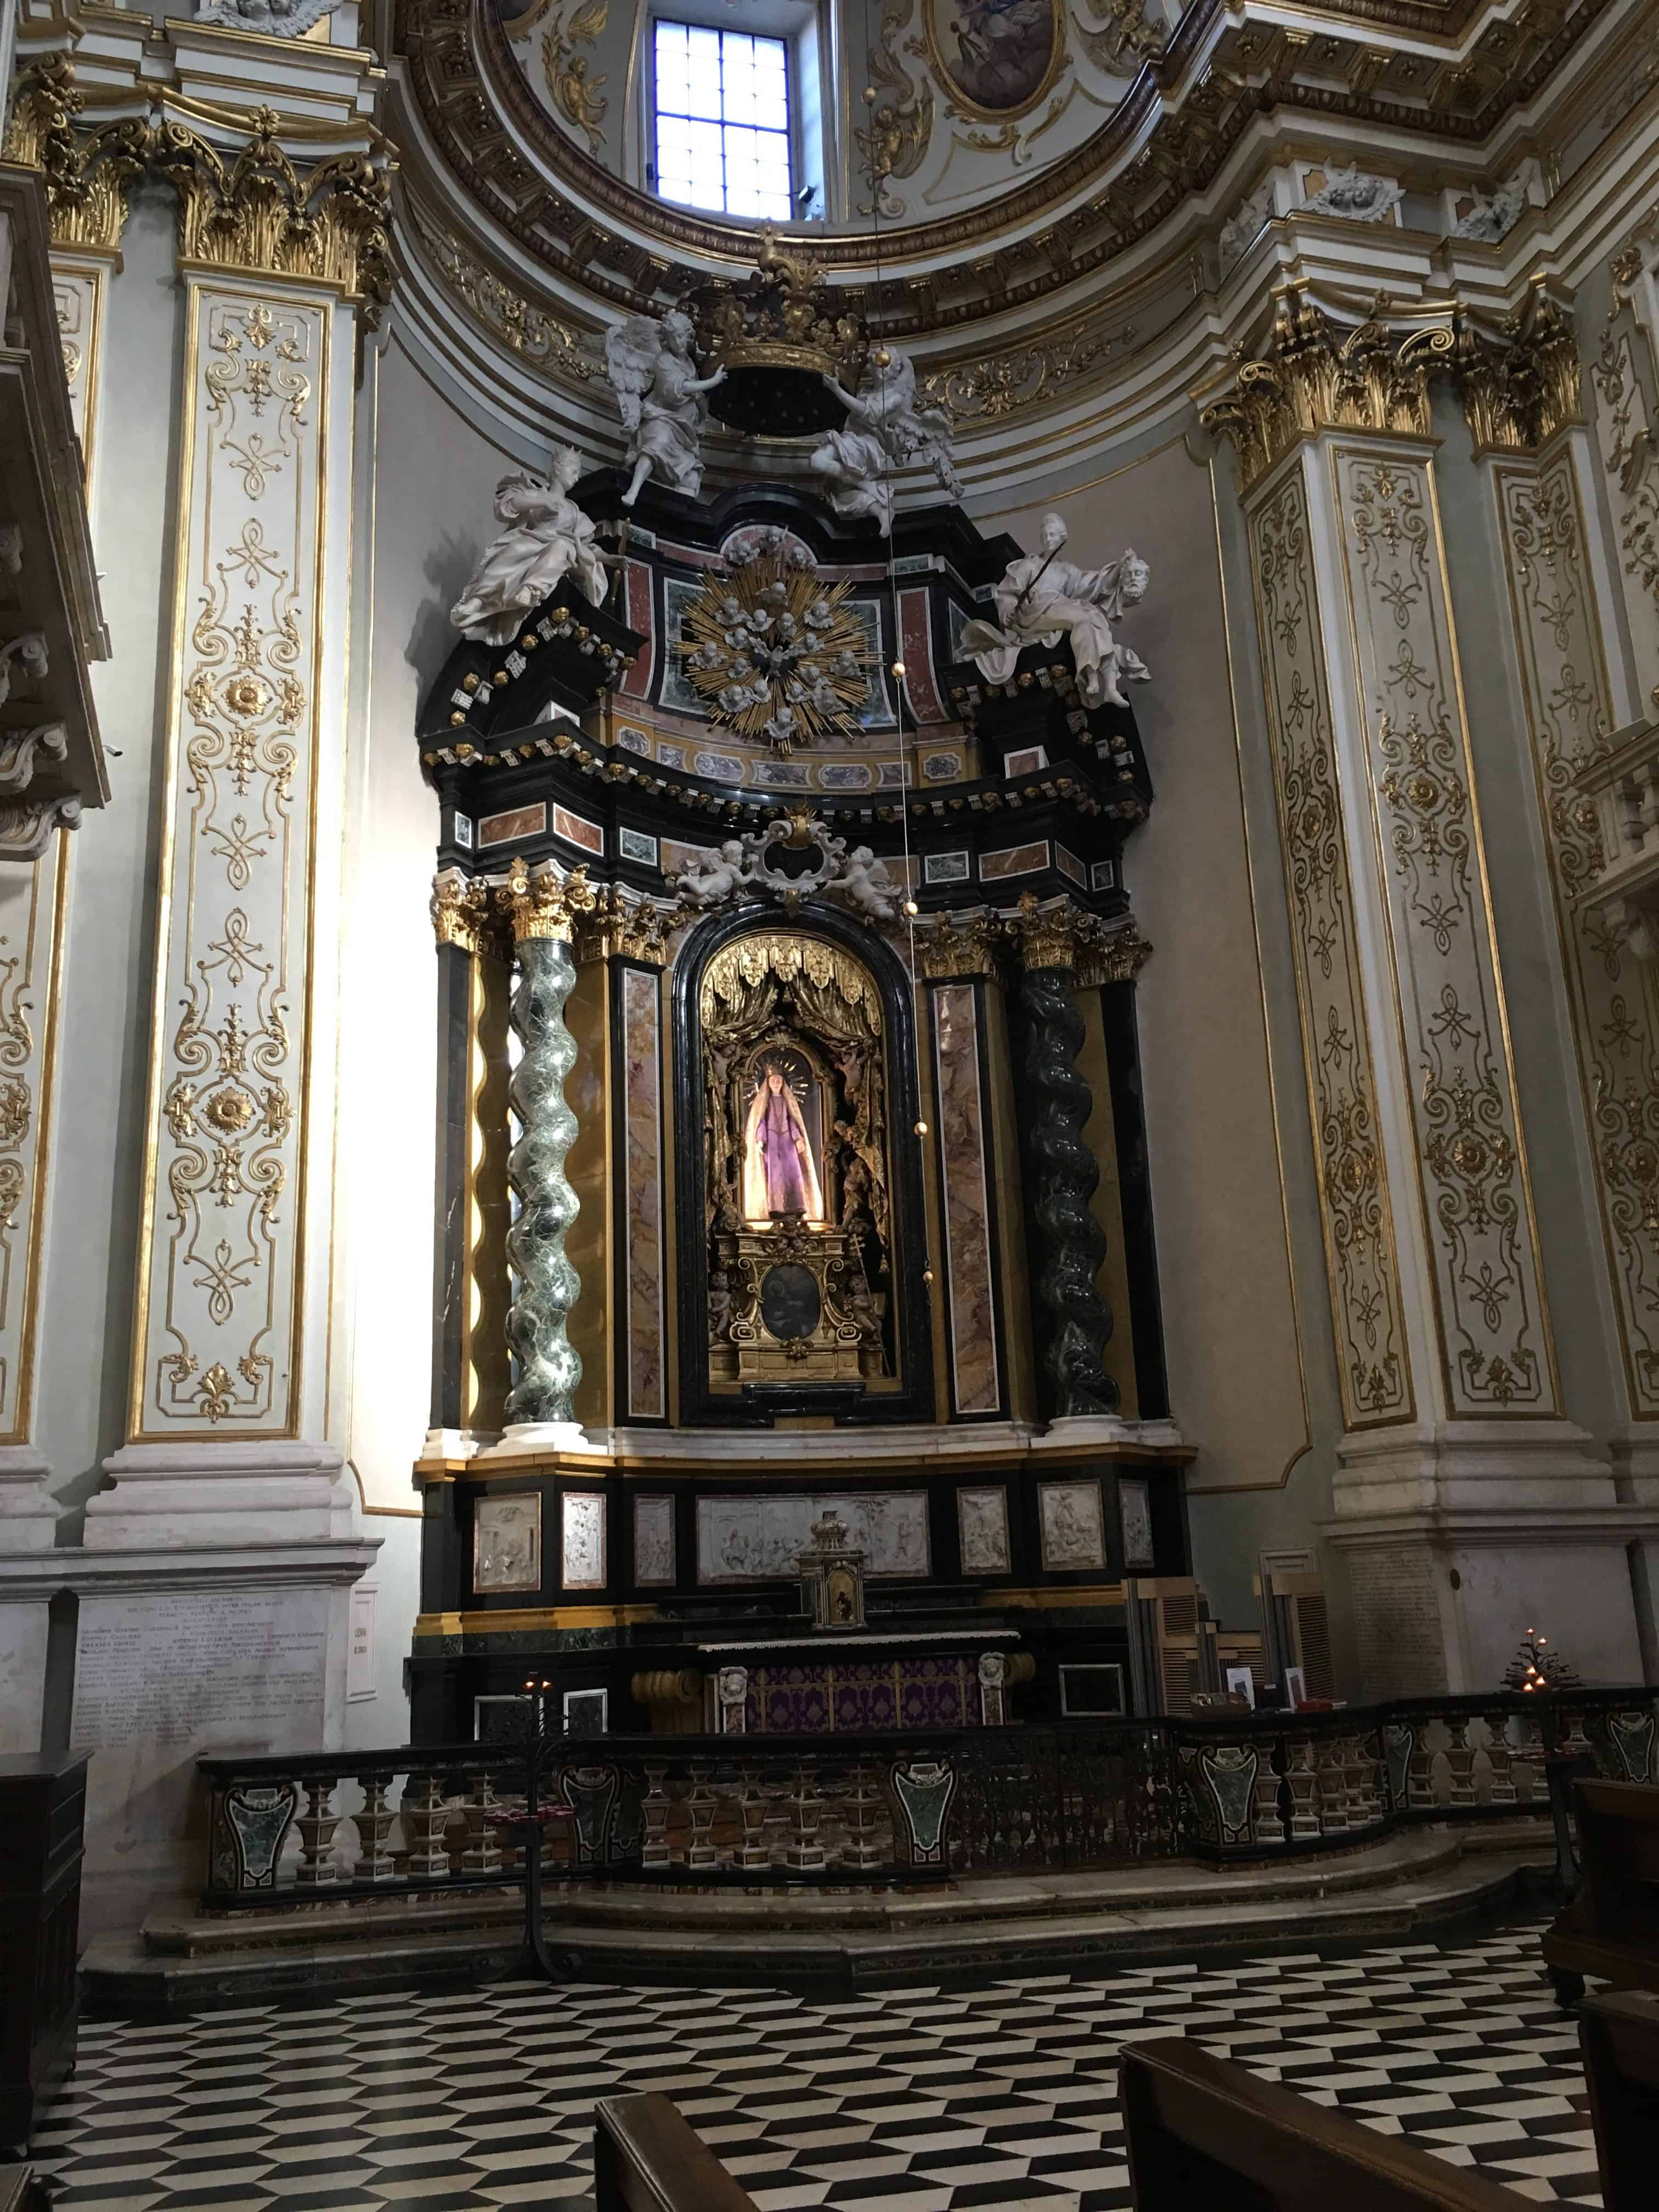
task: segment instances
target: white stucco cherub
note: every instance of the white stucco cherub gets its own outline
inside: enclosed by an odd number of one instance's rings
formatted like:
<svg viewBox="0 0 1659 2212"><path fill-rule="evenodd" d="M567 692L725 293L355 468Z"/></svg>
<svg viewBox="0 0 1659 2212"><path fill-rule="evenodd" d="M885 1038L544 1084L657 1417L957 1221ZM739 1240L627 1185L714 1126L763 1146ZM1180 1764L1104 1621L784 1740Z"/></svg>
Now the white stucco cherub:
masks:
<svg viewBox="0 0 1659 2212"><path fill-rule="evenodd" d="M717 854L694 855L680 872L673 884L679 895L699 905L714 905L734 895L748 883L750 871L743 844L737 839L728 839L721 845Z"/></svg>

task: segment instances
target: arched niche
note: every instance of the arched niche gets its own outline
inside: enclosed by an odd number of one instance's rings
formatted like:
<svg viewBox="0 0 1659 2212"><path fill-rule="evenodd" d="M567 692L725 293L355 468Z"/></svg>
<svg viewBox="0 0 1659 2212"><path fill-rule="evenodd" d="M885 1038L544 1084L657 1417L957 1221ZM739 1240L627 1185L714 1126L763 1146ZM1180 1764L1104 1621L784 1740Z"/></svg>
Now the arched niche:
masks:
<svg viewBox="0 0 1659 2212"><path fill-rule="evenodd" d="M750 1426L776 1414L830 1413L850 1423L933 1419L934 1412L921 1162L915 1036L908 976L882 940L837 912L807 902L792 915L756 902L707 920L689 938L674 969L674 1065L681 1418L686 1423ZM759 1324L758 1294L772 1255L796 1273L768 1279L771 1310L787 1285L816 1328L787 1364L776 1357L778 1339ZM785 1176L756 1171L755 1124L768 1105L760 1091L787 1091L767 1117L785 1152ZM789 1131L804 1136L814 1173L797 1180L786 1168ZM735 1345L746 1316L769 1362ZM847 1349L838 1361L824 1352L838 1328Z"/></svg>

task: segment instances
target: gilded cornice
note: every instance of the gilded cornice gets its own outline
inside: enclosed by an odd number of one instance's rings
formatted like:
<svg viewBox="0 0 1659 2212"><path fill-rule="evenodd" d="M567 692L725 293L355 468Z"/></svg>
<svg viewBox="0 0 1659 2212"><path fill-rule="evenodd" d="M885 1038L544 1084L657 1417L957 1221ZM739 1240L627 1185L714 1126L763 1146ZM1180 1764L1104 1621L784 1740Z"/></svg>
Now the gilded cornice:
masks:
<svg viewBox="0 0 1659 2212"><path fill-rule="evenodd" d="M598 897L583 866L562 879L546 872L532 877L521 856L514 856L505 882L495 888L495 908L509 920L515 944L532 939L571 940L578 917L594 909Z"/></svg>
<svg viewBox="0 0 1659 2212"><path fill-rule="evenodd" d="M362 154L342 154L325 160L302 176L275 139L279 118L271 108L254 111L250 137L231 162L185 124L165 120L155 132L153 164L173 182L179 198L179 252L183 262L330 283L368 302L371 325L391 295L392 271L385 226L388 194L387 175Z"/></svg>
<svg viewBox="0 0 1659 2212"><path fill-rule="evenodd" d="M25 65L19 74L3 152L5 159L44 173L52 246L113 253L118 249L134 185L144 173L155 137L147 122L126 118L78 132L71 118L83 112L84 101L67 54L56 51Z"/></svg>
<svg viewBox="0 0 1659 2212"><path fill-rule="evenodd" d="M1492 331L1483 330L1466 307L1454 301L1442 320L1418 325L1404 336L1387 325L1387 301L1379 299L1367 319L1345 337L1298 285L1276 291L1274 319L1261 356L1236 352L1233 389L1201 412L1204 428L1234 442L1243 491L1249 492L1297 443L1325 429L1348 428L1427 439L1431 435L1427 383L1435 373L1452 378L1468 425L1475 453L1536 453L1565 425L1583 421L1580 363L1572 320L1538 278L1521 306Z"/></svg>
<svg viewBox="0 0 1659 2212"><path fill-rule="evenodd" d="M1473 163L1498 121L1532 96L1612 0L1527 0L1506 19L1485 0L1435 8L1399 0L1351 0L1321 10L1332 27L1323 33L1232 16L1224 0L1196 0L1164 52L1146 58L1117 109L1081 147L984 209L881 230L884 291L875 299L869 232L830 232L814 240L813 253L852 311L875 314L884 331L901 338L950 330L1048 296L1109 263L1208 185L1251 122L1274 111L1371 124L1468 153ZM398 0L392 33L410 93L447 167L487 216L567 285L633 312L668 297L688 264L748 265L751 233L659 201L611 173L557 126L520 72L496 11L460 0ZM1376 39L1379 30L1433 33L1444 50L1404 49Z"/></svg>

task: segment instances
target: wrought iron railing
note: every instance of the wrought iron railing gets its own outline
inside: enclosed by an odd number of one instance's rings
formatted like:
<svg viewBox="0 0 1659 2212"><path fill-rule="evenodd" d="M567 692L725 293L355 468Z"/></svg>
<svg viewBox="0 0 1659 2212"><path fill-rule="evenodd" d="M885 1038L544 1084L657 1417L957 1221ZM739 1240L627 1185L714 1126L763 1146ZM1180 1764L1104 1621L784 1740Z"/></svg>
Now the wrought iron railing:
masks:
<svg viewBox="0 0 1659 2212"><path fill-rule="evenodd" d="M1413 1821L1540 1816L1547 1811L1547 1757L1590 1757L1616 1779L1659 1780L1659 1704L1651 1690L1614 1690L1417 1700L1321 1712L1080 1722L835 1737L608 1736L526 1746L499 1743L198 1762L210 1794L208 1907L220 1908L521 1886L528 1758L537 1758L541 1863L545 1878L720 1886L779 1883L883 1886L993 1874L1076 1871L1181 1857L1231 1862L1338 1849Z"/></svg>

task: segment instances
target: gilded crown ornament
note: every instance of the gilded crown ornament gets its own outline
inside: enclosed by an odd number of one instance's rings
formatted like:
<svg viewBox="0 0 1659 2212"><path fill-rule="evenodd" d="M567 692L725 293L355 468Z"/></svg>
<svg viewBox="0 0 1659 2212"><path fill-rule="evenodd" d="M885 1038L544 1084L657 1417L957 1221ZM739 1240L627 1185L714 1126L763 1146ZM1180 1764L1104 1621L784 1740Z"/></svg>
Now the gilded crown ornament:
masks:
<svg viewBox="0 0 1659 2212"><path fill-rule="evenodd" d="M859 318L838 310L820 274L805 259L780 247L772 226L764 226L756 266L744 286L714 279L690 289L684 298L701 355L726 373L709 404L722 421L741 432L784 436L804 435L839 427L846 406L823 380L855 380L867 347L865 329Z"/></svg>

